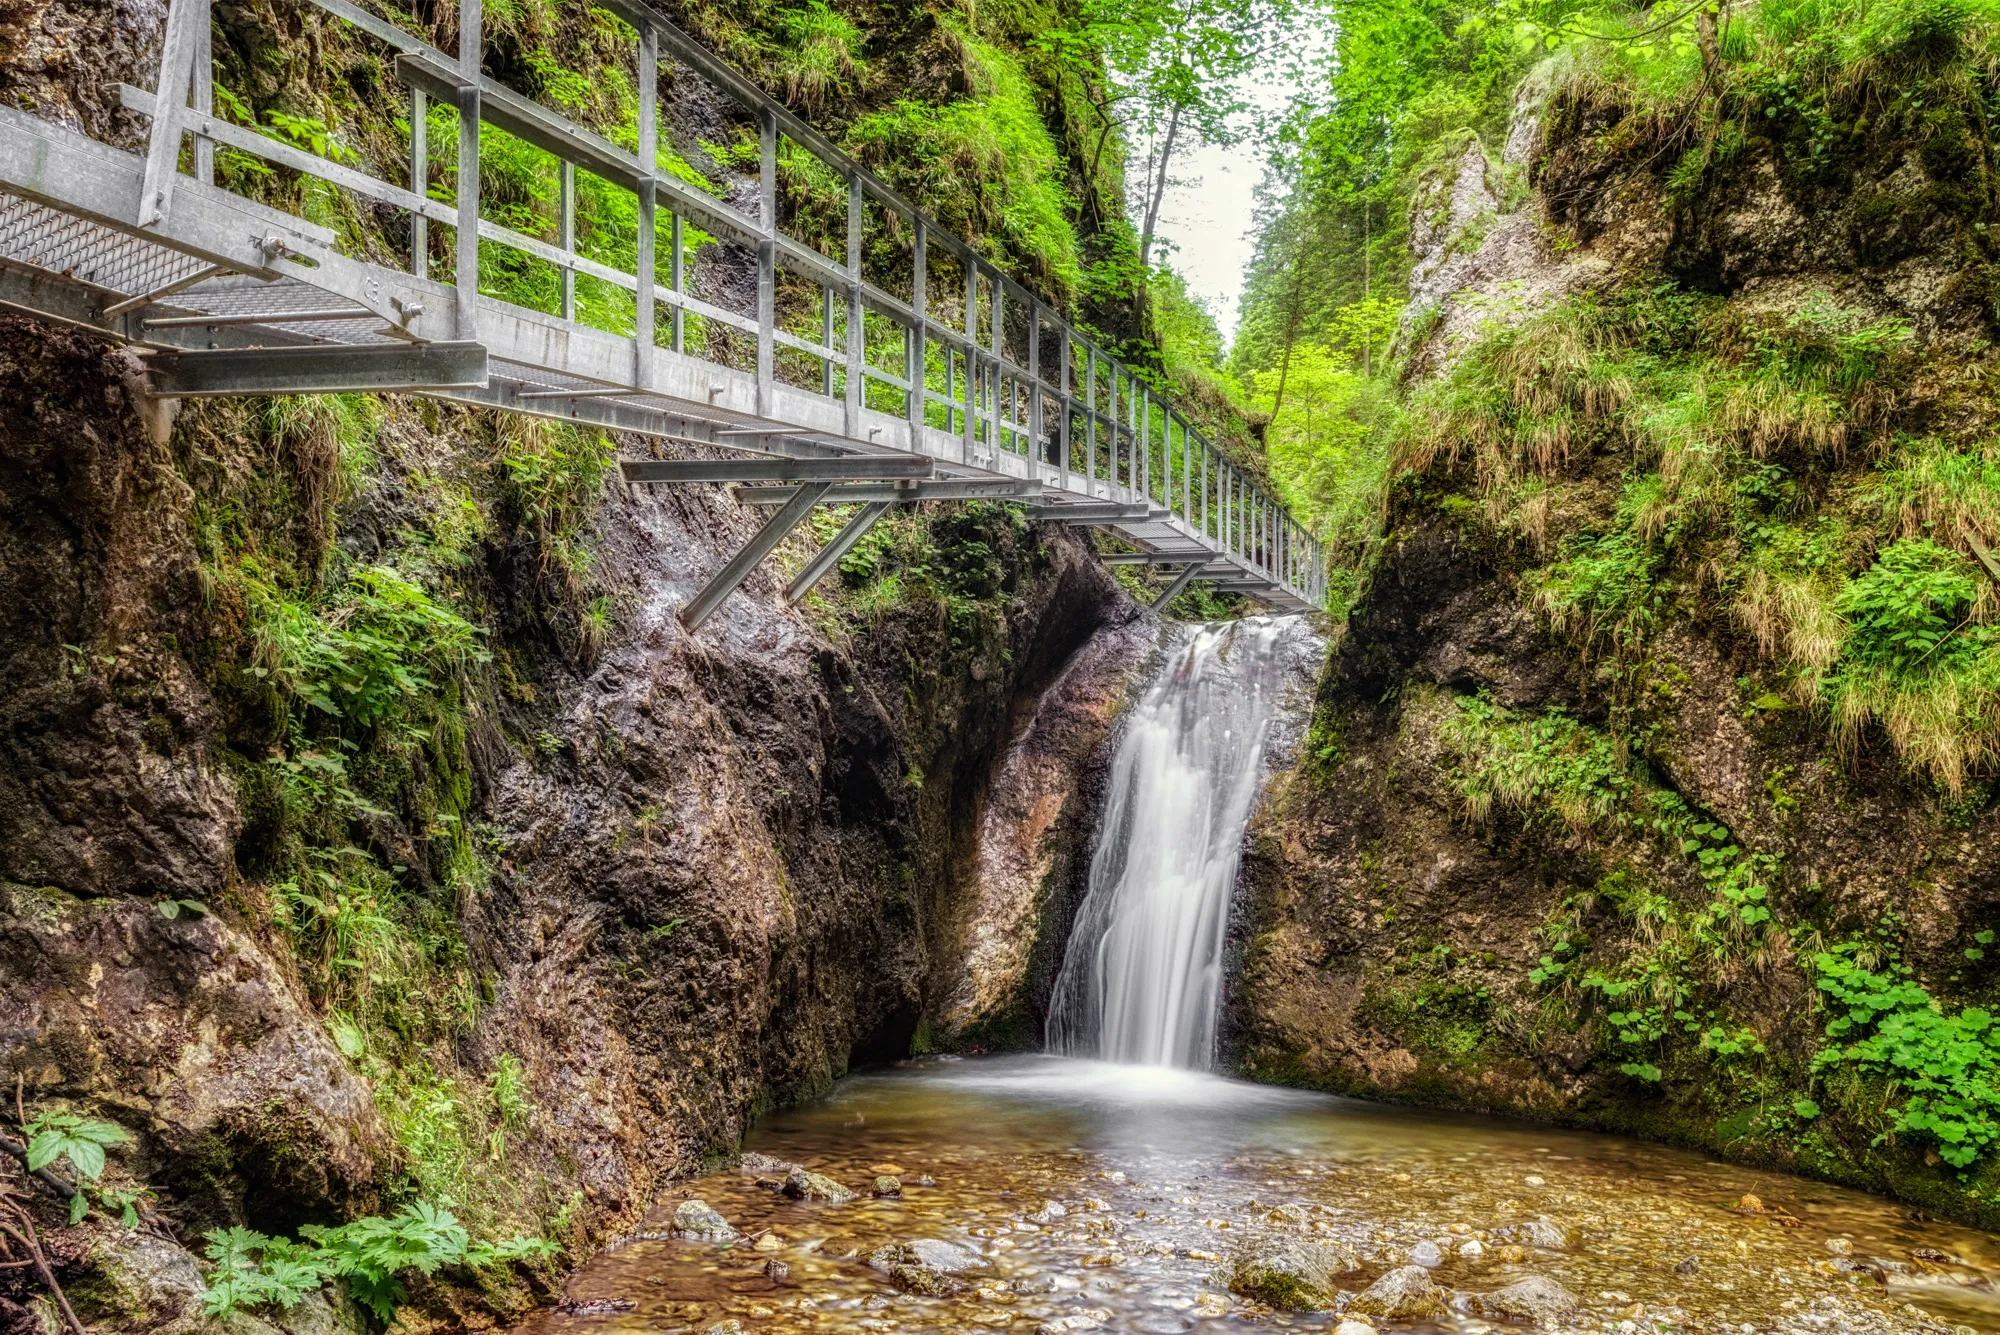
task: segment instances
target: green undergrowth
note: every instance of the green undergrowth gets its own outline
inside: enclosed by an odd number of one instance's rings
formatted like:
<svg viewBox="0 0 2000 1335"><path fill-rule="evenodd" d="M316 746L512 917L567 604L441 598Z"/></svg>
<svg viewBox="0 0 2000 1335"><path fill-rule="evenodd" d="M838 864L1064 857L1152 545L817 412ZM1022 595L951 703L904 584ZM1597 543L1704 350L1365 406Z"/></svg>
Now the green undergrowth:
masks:
<svg viewBox="0 0 2000 1335"><path fill-rule="evenodd" d="M986 642L1004 626L1006 600L1017 591L1022 570L1047 559L1021 506L976 501L926 508L896 506L879 518L807 597L807 607L831 636L843 640L899 616L933 616L941 620L952 646L963 648ZM817 551L853 518L859 507L822 507L807 522L811 550Z"/></svg>
<svg viewBox="0 0 2000 1335"><path fill-rule="evenodd" d="M533 699L496 641L491 569L504 554L525 571L530 596L513 603L577 662L594 653L591 613L601 603L584 534L607 476L609 446L596 432L513 420L491 425L442 406L334 398L206 403L179 432L182 472L196 495L194 532L211 637L196 650L223 720L222 762L233 772L245 817L236 852L243 885L222 905L287 953L339 1052L366 1081L402 1153L385 1184L413 1230L420 1214L441 1250L415 1250L407 1266L466 1265L499 1284L488 1252L444 1245L459 1237L539 1237L562 1203L513 1161L532 1142L524 1070L511 1055L482 1070L461 1056L493 986L459 925L487 889L498 846L477 819L468 733L493 726L496 698ZM347 1253L347 1244L402 1246L383 1220L359 1220L312 1244L235 1237L214 1302L289 1304L327 1278L341 1276L366 1304L396 1291L395 1271ZM440 467L430 445L443 433L469 441Z"/></svg>
<svg viewBox="0 0 2000 1335"><path fill-rule="evenodd" d="M1485 988L1506 969L1453 973L1449 947L1405 954L1370 986L1371 1015L1411 1037L1440 1067L1466 1067L1537 1050L1548 1034L1582 1031L1601 1070L1626 1082L1638 1107L1655 1088L1669 1099L1658 1131L1852 1180L1880 1182L1898 1161L1874 1162L1877 1153L1928 1156L1955 1176L1958 1203L1988 1210L2000 1131L2000 1033L1987 1006L1947 1004L1900 957L1900 931L1893 917L1870 922L1829 904L1816 883L1798 884L1781 853L1745 847L1726 826L1664 785L1626 734L1552 709L1532 713L1505 709L1480 696L1444 698L1440 737L1465 817L1496 841L1537 836L1565 849L1567 891L1540 929L1540 958L1522 980L1530 1011L1502 1012L1487 1006ZM1764 992L1797 977L1814 1014L1803 1029L1813 1045L1801 1050L1793 1026L1773 1020ZM1994 934L1981 930L1964 953L1979 961Z"/></svg>
<svg viewBox="0 0 2000 1335"><path fill-rule="evenodd" d="M1844 752L1886 743L1910 770L1956 796L2000 759L2000 651L1994 644L1994 576L1981 555L1996 538L1996 415L1984 394L1958 394L1949 435L1940 430L1934 365L1901 327L1814 297L1791 315L1743 314L1723 302L1666 286L1578 300L1483 339L1442 378L1415 393L1397 467L1464 479L1477 502L1462 517L1499 547L1544 623L1605 664L1608 675L1645 656L1654 635L1679 618L1734 624L1754 647L1780 696L1812 712Z"/></svg>

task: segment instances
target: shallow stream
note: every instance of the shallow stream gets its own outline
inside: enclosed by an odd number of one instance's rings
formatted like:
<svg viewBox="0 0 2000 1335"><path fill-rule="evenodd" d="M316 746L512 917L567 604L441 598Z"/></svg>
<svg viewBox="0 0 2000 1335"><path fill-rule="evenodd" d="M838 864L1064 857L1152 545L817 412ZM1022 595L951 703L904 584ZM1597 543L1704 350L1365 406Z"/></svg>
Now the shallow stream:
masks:
<svg viewBox="0 0 2000 1335"><path fill-rule="evenodd" d="M1457 1306L1533 1274L1558 1282L1582 1303L1557 1329L1623 1332L2000 1332L1989 1276L2000 1277L2000 1237L1920 1218L1901 1205L1837 1187L1708 1161L1697 1154L1613 1137L1387 1107L1179 1071L1052 1057L922 1060L841 1081L823 1102L767 1118L749 1139L748 1150L827 1175L859 1194L846 1203L790 1198L772 1185L780 1168L728 1169L683 1184L662 1203L642 1234L589 1261L570 1285L571 1310L538 1314L519 1335L737 1331L1016 1331L1220 1332L1267 1327L1332 1329L1338 1313L1283 1313L1229 1291L1232 1257L1277 1234L1356 1252L1362 1267L1339 1278L1342 1300L1416 1257L1441 1260L1430 1273ZM953 1244L972 1264L948 1277L949 1296L907 1294L869 1262L882 1246L928 1239ZM731 1244L671 1236L675 1211L686 1198L706 1200L743 1236ZM1377 1329L1472 1332L1523 1329L1451 1310L1428 1321L1373 1321ZM874 1197L875 1178L899 1178L901 1196ZM1745 1195L1759 1197L1763 1213L1742 1213Z"/></svg>

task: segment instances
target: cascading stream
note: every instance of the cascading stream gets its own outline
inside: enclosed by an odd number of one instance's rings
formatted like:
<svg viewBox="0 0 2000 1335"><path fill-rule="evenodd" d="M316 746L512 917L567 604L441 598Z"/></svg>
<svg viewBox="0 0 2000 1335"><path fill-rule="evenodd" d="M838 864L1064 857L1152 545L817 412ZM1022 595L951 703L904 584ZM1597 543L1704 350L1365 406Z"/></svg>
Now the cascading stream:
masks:
<svg viewBox="0 0 2000 1335"><path fill-rule="evenodd" d="M1302 617L1252 618L1200 627L1143 696L1119 740L1086 893L1055 987L1048 1029L1051 1051L1128 1063L1207 1070L1213 1065L1228 912L1245 828L1262 783L1265 744L1285 687L1288 637L1310 633Z"/></svg>

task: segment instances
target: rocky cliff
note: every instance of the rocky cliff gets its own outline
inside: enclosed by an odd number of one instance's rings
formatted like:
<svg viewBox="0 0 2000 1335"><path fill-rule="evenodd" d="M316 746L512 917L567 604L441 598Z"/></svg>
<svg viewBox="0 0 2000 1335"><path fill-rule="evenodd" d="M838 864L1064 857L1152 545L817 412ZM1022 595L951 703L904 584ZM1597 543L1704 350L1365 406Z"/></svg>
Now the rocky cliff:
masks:
<svg viewBox="0 0 2000 1335"><path fill-rule="evenodd" d="M0 355L0 563L6 691L0 812L0 1061L32 1118L58 1108L125 1128L105 1183L148 1195L160 1240L239 1223L273 1234L370 1213L414 1194L447 1202L483 1233L542 1232L574 1246L635 1220L659 1185L732 1148L758 1109L819 1090L854 1062L895 1058L951 1007L980 823L995 767L1056 683L1140 658L1140 614L1078 540L994 506L888 519L816 611L786 608L767 569L695 638L672 615L757 519L714 488L627 492L590 442L422 404L344 405L367 421L277 422L264 407L207 404L171 420L139 399L122 353L17 320ZM72 1257L73 1292L103 1329L199 1329L193 1261L157 1239L171 1283L91 1275L82 1254L138 1245L109 1228ZM986 1003L1014 1007L1024 962L977 971ZM425 1299L440 1313L472 1300L438 1285ZM491 1276L486 1304L520 1301Z"/></svg>
<svg viewBox="0 0 2000 1335"><path fill-rule="evenodd" d="M1887 1191L1992 1225L1995 1048L1989 1038L2000 818L1993 809L1995 519L1987 138L1947 87L1976 38L1948 25L1881 37L1882 50L1787 104L1778 54L1663 100L1582 60L1554 63L1524 84L1511 133L1490 145L1470 136L1416 192L1412 304L1403 321L1403 425L1376 564L1323 675L1308 754L1266 802L1244 876L1247 955L1230 1023L1239 1068L1258 1078L1643 1134Z"/></svg>

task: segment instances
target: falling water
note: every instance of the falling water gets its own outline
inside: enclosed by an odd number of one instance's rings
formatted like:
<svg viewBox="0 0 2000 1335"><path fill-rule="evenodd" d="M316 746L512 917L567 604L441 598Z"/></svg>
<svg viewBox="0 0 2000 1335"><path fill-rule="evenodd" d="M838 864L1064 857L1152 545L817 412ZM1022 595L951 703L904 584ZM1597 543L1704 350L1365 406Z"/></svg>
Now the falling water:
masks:
<svg viewBox="0 0 2000 1335"><path fill-rule="evenodd" d="M1302 618L1253 618L1198 628L1134 710L1119 741L1085 897L1053 993L1048 1038L1053 1051L1121 1062L1205 1069L1213 1063L1227 919L1244 830L1261 784L1266 738L1286 685L1287 638L1308 633Z"/></svg>

